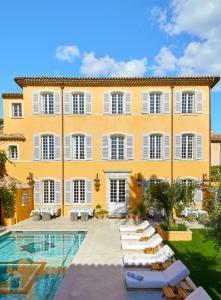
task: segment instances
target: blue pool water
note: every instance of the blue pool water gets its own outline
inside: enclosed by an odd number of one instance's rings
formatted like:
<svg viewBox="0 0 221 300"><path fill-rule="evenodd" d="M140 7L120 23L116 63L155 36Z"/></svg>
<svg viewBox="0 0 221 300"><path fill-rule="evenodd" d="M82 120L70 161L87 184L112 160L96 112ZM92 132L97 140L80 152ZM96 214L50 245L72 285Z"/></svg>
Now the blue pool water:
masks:
<svg viewBox="0 0 221 300"><path fill-rule="evenodd" d="M0 237L0 299L3 300L19 300L24 299L49 300L53 299L57 289L63 278L64 274L77 252L86 235L86 232L22 232L11 232Z"/></svg>

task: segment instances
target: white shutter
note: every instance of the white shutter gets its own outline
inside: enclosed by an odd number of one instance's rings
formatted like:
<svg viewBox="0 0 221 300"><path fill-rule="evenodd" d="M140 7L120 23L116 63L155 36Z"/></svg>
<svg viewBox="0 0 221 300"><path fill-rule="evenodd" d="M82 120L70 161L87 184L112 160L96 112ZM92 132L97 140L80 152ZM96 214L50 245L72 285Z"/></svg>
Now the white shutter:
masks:
<svg viewBox="0 0 221 300"><path fill-rule="evenodd" d="M54 98L54 113L57 114L61 114L61 100L60 93L57 92L53 94Z"/></svg>
<svg viewBox="0 0 221 300"><path fill-rule="evenodd" d="M64 95L64 114L72 114L72 94L69 92L65 92Z"/></svg>
<svg viewBox="0 0 221 300"><path fill-rule="evenodd" d="M40 159L40 153L41 139L40 135L34 135L33 138L34 155L34 159L35 161L39 161Z"/></svg>
<svg viewBox="0 0 221 300"><path fill-rule="evenodd" d="M196 189L194 192L194 200L195 204L202 204L203 200L203 191L200 189Z"/></svg>
<svg viewBox="0 0 221 300"><path fill-rule="evenodd" d="M61 204L62 200L61 202L62 199L61 198L61 180L55 180L55 204Z"/></svg>
<svg viewBox="0 0 221 300"><path fill-rule="evenodd" d="M181 142L182 136L180 134L176 134L175 137L175 159L181 159Z"/></svg>
<svg viewBox="0 0 221 300"><path fill-rule="evenodd" d="M203 113L203 96L202 92L199 91L195 93L196 101L195 99L196 107L196 112L199 113Z"/></svg>
<svg viewBox="0 0 221 300"><path fill-rule="evenodd" d="M182 92L176 92L175 95L175 113L181 113L182 111Z"/></svg>
<svg viewBox="0 0 221 300"><path fill-rule="evenodd" d="M111 113L110 110L111 112L110 108L111 104L110 106L110 93L104 93L104 114L109 114Z"/></svg>
<svg viewBox="0 0 221 300"><path fill-rule="evenodd" d="M70 135L65 135L64 138L64 156L65 160L70 160L72 159L71 154L71 142L72 136Z"/></svg>
<svg viewBox="0 0 221 300"><path fill-rule="evenodd" d="M65 180L65 197L64 201L65 205L71 205L73 204L73 200L72 185L73 182L70 180Z"/></svg>
<svg viewBox="0 0 221 300"><path fill-rule="evenodd" d="M102 159L107 160L109 157L109 136L107 135L103 135L102 138Z"/></svg>
<svg viewBox="0 0 221 300"><path fill-rule="evenodd" d="M170 135L164 135L164 159L169 160L170 158Z"/></svg>
<svg viewBox="0 0 221 300"><path fill-rule="evenodd" d="M91 93L86 93L85 96L85 104L86 102L85 109L85 113L87 114L91 114L92 112L92 97Z"/></svg>
<svg viewBox="0 0 221 300"><path fill-rule="evenodd" d="M34 188L34 205L41 205L41 181L35 181Z"/></svg>
<svg viewBox="0 0 221 300"><path fill-rule="evenodd" d="M124 114L131 114L131 93L125 93L124 96Z"/></svg>
<svg viewBox="0 0 221 300"><path fill-rule="evenodd" d="M61 158L61 151L60 140L60 136L58 135L54 135L54 159L56 160L60 160Z"/></svg>
<svg viewBox="0 0 221 300"><path fill-rule="evenodd" d="M87 201L84 201L88 204L92 204L92 180L86 180L86 195L85 200Z"/></svg>
<svg viewBox="0 0 221 300"><path fill-rule="evenodd" d="M142 113L147 113L148 115L149 111L149 94L148 92L144 92L143 94L142 92Z"/></svg>
<svg viewBox="0 0 221 300"><path fill-rule="evenodd" d="M170 113L170 93L168 92L164 92L163 95L163 113Z"/></svg>
<svg viewBox="0 0 221 300"><path fill-rule="evenodd" d="M35 90L32 94L32 111L33 115L39 115L40 113L40 93L36 91Z"/></svg>
<svg viewBox="0 0 221 300"><path fill-rule="evenodd" d="M143 135L142 151L142 156L143 160L148 160L149 158L149 135L145 134L147 135Z"/></svg>
<svg viewBox="0 0 221 300"><path fill-rule="evenodd" d="M126 157L128 160L132 160L134 158L134 154L133 143L134 145L133 139L133 135L127 135L126 138Z"/></svg>
<svg viewBox="0 0 221 300"><path fill-rule="evenodd" d="M195 146L196 152L196 159L201 160L203 159L203 135L201 134L196 134L195 138L195 142L196 148Z"/></svg>
<svg viewBox="0 0 221 300"><path fill-rule="evenodd" d="M85 138L85 144L86 148L85 150L86 156L85 156L87 160L92 160L92 136L90 135L86 135Z"/></svg>

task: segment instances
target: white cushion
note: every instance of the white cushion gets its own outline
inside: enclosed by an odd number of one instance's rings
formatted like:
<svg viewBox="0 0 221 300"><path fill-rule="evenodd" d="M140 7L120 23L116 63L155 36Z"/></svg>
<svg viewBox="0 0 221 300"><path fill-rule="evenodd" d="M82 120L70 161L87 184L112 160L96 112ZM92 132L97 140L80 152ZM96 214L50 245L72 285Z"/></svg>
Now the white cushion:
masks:
<svg viewBox="0 0 221 300"><path fill-rule="evenodd" d="M160 235L158 234L156 234L147 241L142 241L132 242L122 241L122 249L125 250L144 250L146 248L154 248L158 246L162 241L162 239Z"/></svg>
<svg viewBox="0 0 221 300"><path fill-rule="evenodd" d="M190 273L186 266L179 260L176 261L176 262L171 265L165 270L163 272L167 280L169 285L171 286L175 286L180 282L186 278Z"/></svg>
<svg viewBox="0 0 221 300"><path fill-rule="evenodd" d="M124 240L139 240L141 238L146 237L148 238L155 233L156 230L151 226L149 227L142 233L122 233L121 235L121 239Z"/></svg>
<svg viewBox="0 0 221 300"><path fill-rule="evenodd" d="M187 300L212 300L212 299L202 287L199 287L191 293L186 299Z"/></svg>
<svg viewBox="0 0 221 300"><path fill-rule="evenodd" d="M120 225L120 232L136 232L136 230L141 229L143 229L149 226L150 224L147 220L145 221L139 225L138 226L134 225L130 226L126 225Z"/></svg>

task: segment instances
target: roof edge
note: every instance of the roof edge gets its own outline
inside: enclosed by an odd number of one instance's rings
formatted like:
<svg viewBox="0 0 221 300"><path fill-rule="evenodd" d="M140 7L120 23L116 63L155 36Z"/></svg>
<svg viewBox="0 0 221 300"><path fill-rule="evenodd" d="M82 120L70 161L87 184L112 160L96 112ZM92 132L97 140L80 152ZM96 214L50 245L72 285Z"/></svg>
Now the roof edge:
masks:
<svg viewBox="0 0 221 300"><path fill-rule="evenodd" d="M164 86L195 85L204 85L208 86L212 88L217 84L221 77L215 76L204 76L182 77L47 77L41 76L43 77L16 77L15 82L22 88L28 86L90 86L133 86L160 85Z"/></svg>
<svg viewBox="0 0 221 300"><path fill-rule="evenodd" d="M21 93L2 93L2 98L5 99L23 99L23 94Z"/></svg>

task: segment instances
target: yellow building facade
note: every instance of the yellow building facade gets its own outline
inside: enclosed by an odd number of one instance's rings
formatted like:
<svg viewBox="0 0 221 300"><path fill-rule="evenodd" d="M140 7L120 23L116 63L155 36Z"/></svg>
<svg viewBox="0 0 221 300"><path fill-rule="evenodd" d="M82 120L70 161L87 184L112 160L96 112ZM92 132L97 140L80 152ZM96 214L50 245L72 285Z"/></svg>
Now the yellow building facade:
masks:
<svg viewBox="0 0 221 300"><path fill-rule="evenodd" d="M34 197L35 207L55 205L61 207L65 216L73 206L85 206L94 207L98 204L109 211L110 215L126 214L129 208L135 206L141 201L144 188L149 182L150 178L154 175L160 180L166 180L170 182L178 179L186 181L191 180L201 180L204 173L209 176L211 161L210 138L211 126L210 95L212 87L219 81L219 77L115 78L81 78L19 77L14 79L24 92L20 94L3 94L4 130L3 135L12 134L25 137L14 141L5 141L1 143L1 148L9 152L10 159L16 163L7 165L8 173L12 176L24 181L30 171L34 174L35 186ZM196 195L197 205L203 200L200 190ZM100 183L100 187L95 188L95 182Z"/></svg>

